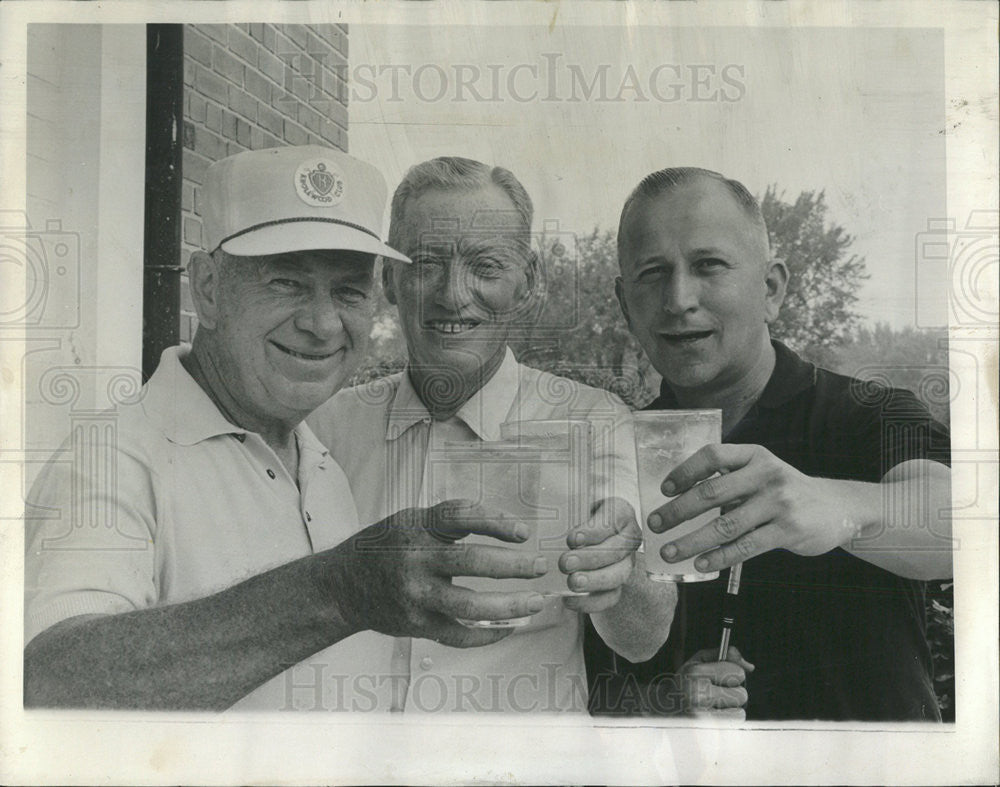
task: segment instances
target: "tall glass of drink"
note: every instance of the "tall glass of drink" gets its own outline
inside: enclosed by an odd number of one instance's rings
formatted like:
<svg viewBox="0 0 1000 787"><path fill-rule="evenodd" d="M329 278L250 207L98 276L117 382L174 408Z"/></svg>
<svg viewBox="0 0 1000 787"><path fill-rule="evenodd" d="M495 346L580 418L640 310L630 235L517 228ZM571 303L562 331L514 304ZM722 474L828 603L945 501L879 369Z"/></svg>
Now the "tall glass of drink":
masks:
<svg viewBox="0 0 1000 787"><path fill-rule="evenodd" d="M540 529L538 549L548 558L549 569L539 590L544 596L585 596L589 593L569 590L568 577L558 569L558 559L567 549L567 535L574 527L587 523L593 498L593 430L589 421L582 419L539 419L504 422L499 426L502 440L515 442L520 446L541 449L543 453L540 471L539 506L536 514Z"/></svg>
<svg viewBox="0 0 1000 787"><path fill-rule="evenodd" d="M660 548L666 543L677 539L700 528L719 514L719 509L713 509L660 534L653 533L645 522L650 514L671 499L663 495L660 489L663 480L673 469L703 446L721 442L721 410L666 410L637 412L633 414L646 565L650 578L657 581L682 582L706 581L717 578L720 572L701 573L694 566L695 556L679 562L669 563L662 558Z"/></svg>
<svg viewBox="0 0 1000 787"><path fill-rule="evenodd" d="M499 542L493 538L473 534L461 540L466 544L489 544L544 555L547 559L547 573L533 579L475 577L456 577L454 584L483 592L506 592L532 590L544 596L570 595L566 576L558 569L558 556L567 549L566 538L570 528L576 521L573 513L583 495L578 495L571 451L562 446L550 445L548 440L505 440L494 442L451 442L429 450L426 470L431 504L450 499L469 499L488 509L505 513L527 524L532 534L521 544ZM531 621L529 617L498 621L458 621L470 627L508 627L524 625Z"/></svg>

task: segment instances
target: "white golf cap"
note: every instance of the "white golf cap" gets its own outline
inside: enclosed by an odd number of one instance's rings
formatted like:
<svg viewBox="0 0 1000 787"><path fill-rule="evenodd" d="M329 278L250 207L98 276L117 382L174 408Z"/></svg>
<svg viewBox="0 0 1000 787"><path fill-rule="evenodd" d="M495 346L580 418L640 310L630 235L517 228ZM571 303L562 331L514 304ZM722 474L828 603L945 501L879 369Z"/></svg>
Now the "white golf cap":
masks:
<svg viewBox="0 0 1000 787"><path fill-rule="evenodd" d="M234 256L250 256L319 249L359 251L407 262L408 258L382 242L381 229L387 194L386 182L376 168L335 149L311 145L265 149L239 153L216 162L209 167L202 187L203 237L209 253L219 248Z"/></svg>

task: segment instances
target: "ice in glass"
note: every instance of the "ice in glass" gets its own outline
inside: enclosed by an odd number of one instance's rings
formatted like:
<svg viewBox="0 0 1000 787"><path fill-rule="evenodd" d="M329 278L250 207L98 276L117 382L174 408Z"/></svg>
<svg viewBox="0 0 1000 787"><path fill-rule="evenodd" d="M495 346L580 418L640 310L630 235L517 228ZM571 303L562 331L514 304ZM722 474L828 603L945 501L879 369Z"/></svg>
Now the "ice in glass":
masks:
<svg viewBox="0 0 1000 787"><path fill-rule="evenodd" d="M703 573L696 570L694 564L695 556L681 562L669 563L661 558L660 547L703 526L719 514L719 509L714 509L660 534L653 533L645 522L650 514L671 499L662 494L660 487L665 477L679 464L705 445L721 442L721 410L662 410L634 412L634 423L640 499L647 573L656 581L691 582L711 580L718 576L718 572Z"/></svg>
<svg viewBox="0 0 1000 787"><path fill-rule="evenodd" d="M544 435L539 437L493 442L452 442L430 449L426 471L429 475L427 486L433 504L448 499L469 499L490 510L503 512L527 524L533 534L522 544L511 544L484 536L470 535L462 543L502 546L543 555L547 558L547 573L535 579L470 577L455 577L455 584L479 591L505 592L532 590L547 596L571 595L566 576L558 568L558 557L567 550L567 535L587 509L589 478L585 463L578 463L574 454L576 440ZM468 626L524 625L530 617L510 621L461 621ZM590 455L585 449L576 449L581 453Z"/></svg>

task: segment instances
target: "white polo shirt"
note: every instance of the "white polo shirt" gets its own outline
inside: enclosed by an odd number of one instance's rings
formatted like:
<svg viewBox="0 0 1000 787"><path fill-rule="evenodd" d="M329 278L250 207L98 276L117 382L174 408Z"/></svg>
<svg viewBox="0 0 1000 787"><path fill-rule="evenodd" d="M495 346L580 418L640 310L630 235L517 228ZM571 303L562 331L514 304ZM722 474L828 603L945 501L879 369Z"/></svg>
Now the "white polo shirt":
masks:
<svg viewBox="0 0 1000 787"><path fill-rule="evenodd" d="M637 501L634 446L629 411L614 394L520 365L509 350L494 376L448 420L434 422L404 372L338 393L306 420L348 476L362 522L375 522L403 508L421 505L428 499L424 485L428 447L452 440L499 440L501 423L518 420L581 418L592 421L598 440L594 459L600 497L615 496ZM378 708L414 712L489 710L516 712L586 711L587 693L582 644L582 615L569 610L556 597L524 627L494 645L459 650L427 640L370 635L373 664L390 664L388 680L369 669L366 685L381 684L382 691L370 693Z"/></svg>
<svg viewBox="0 0 1000 787"><path fill-rule="evenodd" d="M59 621L81 614L114 614L203 598L280 565L336 545L359 529L358 518L345 474L304 423L295 430L300 456L297 484L262 437L231 425L179 362L187 347L167 349L138 402L101 415L99 429L86 429L72 435L41 472L29 495L26 519L25 594L25 642ZM366 647L355 652L351 637L301 664L312 675L348 673L372 664ZM301 704L292 675L283 673L237 704L242 708L278 709Z"/></svg>

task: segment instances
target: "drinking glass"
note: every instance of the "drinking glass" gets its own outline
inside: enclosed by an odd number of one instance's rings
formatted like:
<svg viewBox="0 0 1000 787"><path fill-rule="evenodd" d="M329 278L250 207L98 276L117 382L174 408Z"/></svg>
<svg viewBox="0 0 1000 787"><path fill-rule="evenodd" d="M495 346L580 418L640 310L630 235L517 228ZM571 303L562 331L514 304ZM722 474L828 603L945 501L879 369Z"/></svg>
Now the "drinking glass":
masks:
<svg viewBox="0 0 1000 787"><path fill-rule="evenodd" d="M520 446L545 449L541 470L541 510L548 509L552 515L545 515L543 529L549 532L540 541L541 550L549 560L549 571L546 575L547 581L540 592L544 595L571 596L586 596L590 593L570 590L566 584L568 577L558 570L558 558L567 548L567 535L574 527L588 522L593 495L593 431L591 423L584 419L537 419L506 422L499 425L502 440L517 442Z"/></svg>
<svg viewBox="0 0 1000 787"><path fill-rule="evenodd" d="M586 464L581 467L574 459L575 440L538 435L518 440L451 442L430 449L427 462L428 488L432 503L458 498L469 499L489 510L503 512L528 525L532 535L523 543L500 542L490 537L473 534L465 537L461 543L500 545L512 549L546 556L548 564L546 574L536 578L455 577L455 584L477 591L509 592L531 590L547 597L575 595L568 587L566 575L559 570L558 558L567 548L566 538L571 527L578 522L589 498L589 477L585 474ZM499 621L458 621L470 627L511 627L528 624L530 616Z"/></svg>
<svg viewBox="0 0 1000 787"><path fill-rule="evenodd" d="M671 499L663 495L660 488L664 479L673 469L703 446L721 442L721 410L664 410L633 413L640 500L642 515L646 569L652 580L668 582L697 582L715 579L719 575L718 571L703 573L694 568L695 556L679 562L669 563L662 558L660 548L666 543L675 540L700 528L719 514L719 509L713 509L660 534L653 533L646 523L650 514Z"/></svg>

